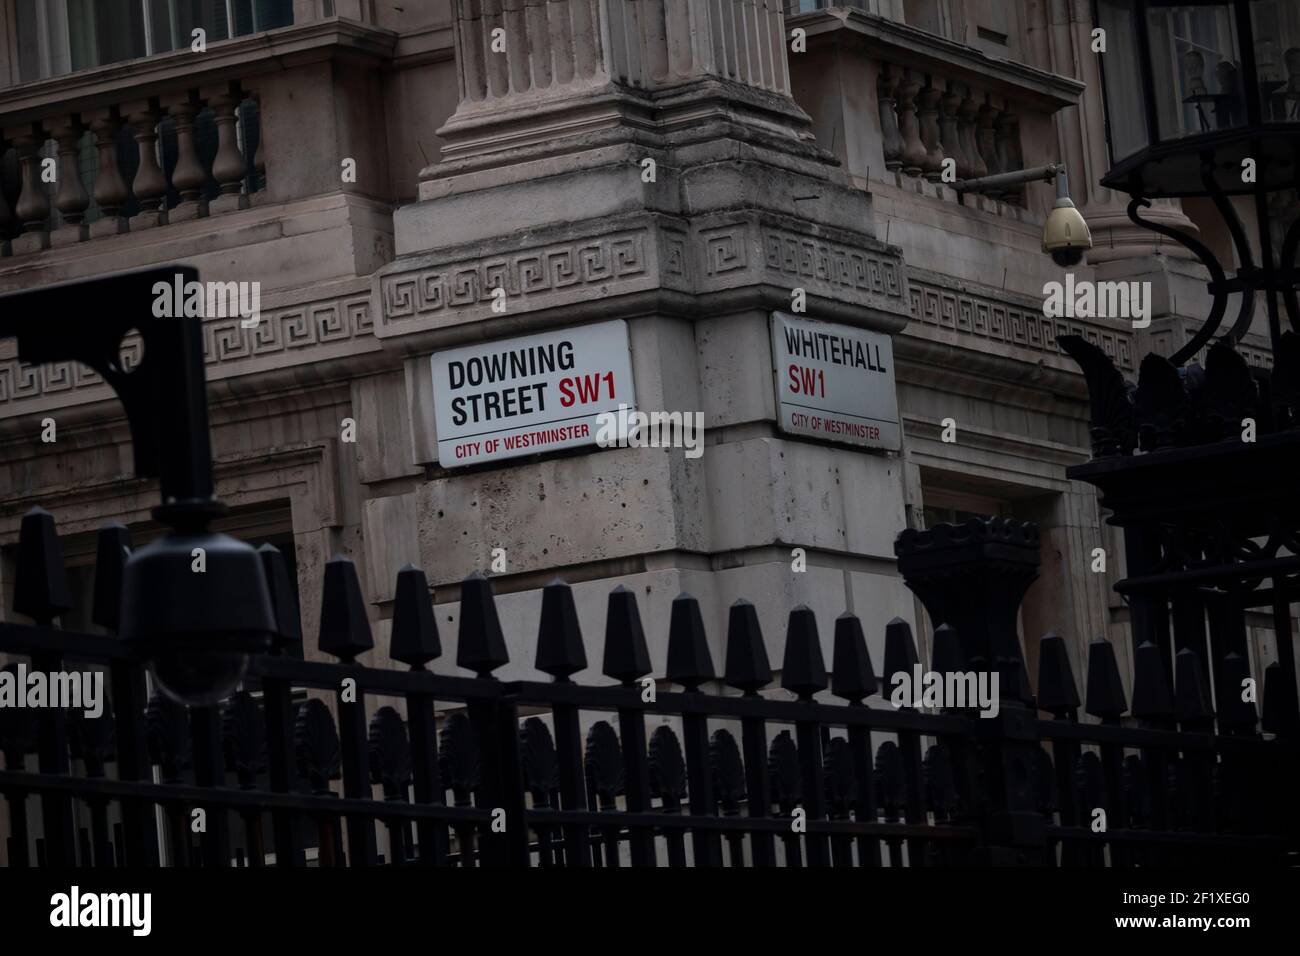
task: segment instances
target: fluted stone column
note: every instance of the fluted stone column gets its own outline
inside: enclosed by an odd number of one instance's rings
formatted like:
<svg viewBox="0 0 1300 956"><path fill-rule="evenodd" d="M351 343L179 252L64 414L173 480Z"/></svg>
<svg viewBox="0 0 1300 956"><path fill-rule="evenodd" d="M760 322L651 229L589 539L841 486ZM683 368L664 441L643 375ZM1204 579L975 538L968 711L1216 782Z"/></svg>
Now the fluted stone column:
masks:
<svg viewBox="0 0 1300 956"><path fill-rule="evenodd" d="M705 79L735 83L753 91L778 95L791 107L781 0L549 0L454 0L456 56L460 98L458 109L441 131L444 161L618 127L640 112L639 94Z"/></svg>

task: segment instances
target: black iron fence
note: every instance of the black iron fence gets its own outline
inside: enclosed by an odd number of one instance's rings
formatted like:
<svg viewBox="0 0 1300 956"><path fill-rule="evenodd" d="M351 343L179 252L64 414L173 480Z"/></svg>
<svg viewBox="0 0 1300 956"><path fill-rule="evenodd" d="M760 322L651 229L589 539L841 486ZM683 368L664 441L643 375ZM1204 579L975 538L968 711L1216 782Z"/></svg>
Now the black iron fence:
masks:
<svg viewBox="0 0 1300 956"><path fill-rule="evenodd" d="M114 636L128 533L118 525L101 531L93 618L109 635L75 633L52 626L69 603L53 518L36 509L22 523L14 606L36 624L0 623L0 651L18 665L49 673L95 667L105 671L112 699L98 719L65 710L0 707L1 786L10 866L595 865L749 865L926 866L960 864L1137 865L1183 863L1284 864L1293 860L1296 833L1277 774L1296 767L1296 740L1259 728L1254 704L1222 701L1213 712L1194 649L1178 651L1173 689L1157 646L1138 648L1131 707L1110 644L1093 642L1080 696L1064 639L1050 634L1041 640L1035 696L1021 673L1019 643L1002 620L1028 584L1018 554L1037 538L1033 526L990 520L900 536L902 571L933 612L940 579L953 620L967 619L970 634L939 626L928 668L943 675L984 668L1000 673L1001 705L992 718L961 708L934 712L865 704L918 662L911 629L901 619L887 623L883 674L877 678L859 619L846 613L835 621L831 668L825 666L814 613L803 606L790 612L779 682L786 700L761 696L775 682L755 608L742 601L731 607L722 674L717 674L697 600L683 594L672 604L666 665L656 684L634 593L620 587L610 593L601 673L619 683L586 687L570 680L588 664L570 588L557 581L543 591L534 665L552 681L498 681L492 674L509 662L489 580L475 574L462 584L455 663L476 676L446 676L425 669L443 653L424 573L409 566L398 574L389 654L409 671L362 666L355 659L374 645L355 569L341 557L327 565L318 649L333 661L301 660L285 652L303 637L282 557L270 546L261 551L278 622L275 649L252 659L242 689L219 706L185 708L148 691L145 666ZM707 693L717 680L739 694Z"/></svg>

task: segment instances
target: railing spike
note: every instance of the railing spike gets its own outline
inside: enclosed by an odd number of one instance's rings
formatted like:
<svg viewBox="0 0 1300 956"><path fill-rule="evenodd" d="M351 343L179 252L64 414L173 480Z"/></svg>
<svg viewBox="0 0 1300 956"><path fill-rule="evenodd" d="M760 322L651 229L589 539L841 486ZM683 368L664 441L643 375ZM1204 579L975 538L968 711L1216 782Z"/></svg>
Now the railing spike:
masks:
<svg viewBox="0 0 1300 956"><path fill-rule="evenodd" d="M1280 663L1274 660L1265 670L1262 715L1262 726L1265 731L1284 737L1295 737L1300 728L1297 724L1296 697L1294 677L1288 673L1284 673Z"/></svg>
<svg viewBox="0 0 1300 956"><path fill-rule="evenodd" d="M886 686L894 686L894 674L905 673L909 681L913 678L913 668L919 661L910 624L902 619L895 616L886 626L886 631L883 680Z"/></svg>
<svg viewBox="0 0 1300 956"><path fill-rule="evenodd" d="M697 690L701 684L715 678L715 672L697 599L683 591L672 603L668 644L667 665L665 675L668 681L681 684L689 690Z"/></svg>
<svg viewBox="0 0 1300 956"><path fill-rule="evenodd" d="M1211 703L1209 688L1204 676L1199 657L1193 648L1188 647L1178 651L1175 657L1175 715L1180 724L1205 723L1213 718L1214 712Z"/></svg>
<svg viewBox="0 0 1300 956"><path fill-rule="evenodd" d="M415 670L422 669L426 663L441 656L442 650L425 571L408 563L399 570L396 579L392 628L389 653L392 658L406 664Z"/></svg>
<svg viewBox="0 0 1300 956"><path fill-rule="evenodd" d="M652 668L635 595L629 588L619 585L609 594L606 622L602 670L604 675L628 684L650 673Z"/></svg>
<svg viewBox="0 0 1300 956"><path fill-rule="evenodd" d="M1258 693L1253 694L1251 700L1245 700L1246 681L1251 679L1248 660L1235 652L1225 655L1221 665L1218 698L1219 720L1221 728L1239 733L1254 733L1258 718L1255 702L1258 698Z"/></svg>
<svg viewBox="0 0 1300 956"><path fill-rule="evenodd" d="M354 563L344 556L336 555L327 562L324 577L318 648L324 653L348 661L373 647L373 640L360 585Z"/></svg>
<svg viewBox="0 0 1300 956"><path fill-rule="evenodd" d="M1080 700L1065 639L1054 632L1049 632L1040 639L1038 677L1038 707L1061 719L1079 708Z"/></svg>
<svg viewBox="0 0 1300 956"><path fill-rule="evenodd" d="M756 610L750 601L739 599L730 607L724 673L724 680L727 685L741 690L747 694L752 694L772 682L772 672Z"/></svg>
<svg viewBox="0 0 1300 956"><path fill-rule="evenodd" d="M788 623L786 644L783 659L781 686L795 693L803 700L811 700L814 694L828 687L827 675L814 612L805 605L799 605L790 612Z"/></svg>
<svg viewBox="0 0 1300 956"><path fill-rule="evenodd" d="M1173 716L1174 710L1165 663L1159 647L1150 641L1145 641L1136 649L1134 657L1134 684L1131 711L1136 718L1157 722Z"/></svg>
<svg viewBox="0 0 1300 956"><path fill-rule="evenodd" d="M832 694L856 704L877 692L878 685L859 618L855 615L846 612L838 617L835 624L831 686Z"/></svg>
<svg viewBox="0 0 1300 956"><path fill-rule="evenodd" d="M967 669L958 631L953 627L945 623L936 628L933 639L931 651L931 670L942 675L962 673Z"/></svg>
<svg viewBox="0 0 1300 956"><path fill-rule="evenodd" d="M56 617L73 607L63 562L62 549L53 515L40 507L33 507L22 517L17 558L13 610L36 621L38 625L49 626Z"/></svg>
<svg viewBox="0 0 1300 956"><path fill-rule="evenodd" d="M290 580L287 563L279 549L269 544L263 544L258 550L270 598L276 629L274 639L276 646L281 648L302 642L301 616L296 589Z"/></svg>
<svg viewBox="0 0 1300 956"><path fill-rule="evenodd" d="M491 583L480 571L474 571L461 583L460 620L457 653L457 666L473 671L481 678L488 678L494 670L509 662L509 657L497 612Z"/></svg>
<svg viewBox="0 0 1300 956"><path fill-rule="evenodd" d="M120 523L112 522L101 527L97 534L97 551L91 621L115 633L119 627L124 568L129 555L132 542L129 530Z"/></svg>
<svg viewBox="0 0 1300 956"><path fill-rule="evenodd" d="M1090 715L1105 720L1118 719L1128 709L1126 698L1113 647L1103 636L1090 643L1089 649L1085 711Z"/></svg>
<svg viewBox="0 0 1300 956"><path fill-rule="evenodd" d="M567 681L571 676L587 667L587 659L571 586L558 578L543 588L535 667L559 681Z"/></svg>

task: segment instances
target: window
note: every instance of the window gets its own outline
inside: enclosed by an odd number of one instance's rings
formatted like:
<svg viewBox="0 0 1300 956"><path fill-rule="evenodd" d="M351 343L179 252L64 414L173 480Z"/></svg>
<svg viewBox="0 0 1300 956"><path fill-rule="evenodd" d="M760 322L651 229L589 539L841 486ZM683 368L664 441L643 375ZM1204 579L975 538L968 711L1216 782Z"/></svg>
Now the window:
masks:
<svg viewBox="0 0 1300 956"><path fill-rule="evenodd" d="M20 79L25 82L190 47L195 29L203 29L209 43L293 24L292 0L16 0Z"/></svg>

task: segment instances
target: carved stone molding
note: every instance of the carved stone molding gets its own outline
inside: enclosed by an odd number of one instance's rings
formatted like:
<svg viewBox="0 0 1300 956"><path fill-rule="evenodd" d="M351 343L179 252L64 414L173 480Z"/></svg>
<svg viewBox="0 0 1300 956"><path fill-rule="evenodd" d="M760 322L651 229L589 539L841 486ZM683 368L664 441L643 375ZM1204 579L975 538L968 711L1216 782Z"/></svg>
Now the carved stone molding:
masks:
<svg viewBox="0 0 1300 956"><path fill-rule="evenodd" d="M868 237L836 239L804 233L753 215L740 219L706 219L687 228L674 219L652 218L641 226L583 238L566 238L518 249L466 258L460 249L410 260L379 279L380 337L498 318L492 309L494 288L504 288L509 316L552 309L591 299L661 289L696 295L761 284L806 288L810 293L900 315L906 315L906 283L898 253Z"/></svg>
<svg viewBox="0 0 1300 956"><path fill-rule="evenodd" d="M399 334L407 324L442 326L491 317L495 289L504 289L509 313L553 306L563 298L601 296L652 287L661 272L685 276L687 255L681 234L666 234L664 264L660 266L656 240L647 227L576 239L559 240L483 257L454 258L443 263L435 257L422 257L417 266L381 276L379 283L381 305L380 334Z"/></svg>
<svg viewBox="0 0 1300 956"><path fill-rule="evenodd" d="M943 329L976 339L1038 351L1056 358L1065 357L1055 342L1059 335L1076 334L1101 347L1121 370L1134 370L1134 333L1106 322L1074 318L1049 318L1043 314L1041 304L1026 297L998 295L991 290L985 293L966 287L949 287L930 274L913 272L909 277L910 309L914 330L918 327Z"/></svg>
<svg viewBox="0 0 1300 956"><path fill-rule="evenodd" d="M241 328L240 318L216 318L204 321L203 340L209 380L254 373L262 368L316 361L321 348L371 337L374 333L370 295L365 290L328 299L262 310L260 323L255 328ZM0 358L0 419L28 412L28 403L69 393L67 404L96 400L101 396L84 394L97 389L107 398L111 390L98 374L76 362L66 362L32 366L12 357ZM123 344L123 363L129 367L139 359L139 338L129 337Z"/></svg>

